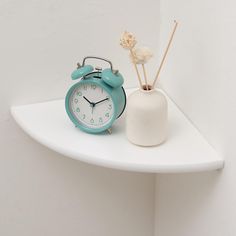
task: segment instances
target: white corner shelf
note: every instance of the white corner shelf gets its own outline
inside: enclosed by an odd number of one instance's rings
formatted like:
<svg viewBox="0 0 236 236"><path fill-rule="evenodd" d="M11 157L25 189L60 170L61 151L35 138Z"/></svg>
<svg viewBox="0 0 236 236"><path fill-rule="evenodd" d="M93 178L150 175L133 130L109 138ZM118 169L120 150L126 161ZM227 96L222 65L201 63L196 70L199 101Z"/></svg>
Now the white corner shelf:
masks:
<svg viewBox="0 0 236 236"><path fill-rule="evenodd" d="M224 167L224 161L207 142L198 131L170 99L168 99L169 111L169 138L165 143L159 146L146 148L133 145L126 138L124 124L124 115L116 121L112 128L113 134L93 135L84 133L75 127L69 119L65 111L64 104L64 99L52 101L20 106L11 107L11 112L14 118L20 127L34 139L43 145L63 155L77 160L96 165L105 167L131 171L151 173L176 173L191 172L208 171L220 169ZM128 95L131 90L127 90Z"/></svg>

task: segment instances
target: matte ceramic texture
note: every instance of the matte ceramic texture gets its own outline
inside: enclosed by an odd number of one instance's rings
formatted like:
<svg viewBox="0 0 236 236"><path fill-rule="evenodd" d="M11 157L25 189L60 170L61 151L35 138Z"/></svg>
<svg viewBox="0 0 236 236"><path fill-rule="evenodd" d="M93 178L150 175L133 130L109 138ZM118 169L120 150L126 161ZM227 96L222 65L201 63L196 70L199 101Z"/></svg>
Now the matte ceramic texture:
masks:
<svg viewBox="0 0 236 236"><path fill-rule="evenodd" d="M168 106L167 101L164 95L159 91L154 89L150 90L143 90L139 89L134 92L128 97L127 105L126 118L126 134L129 141L134 144L142 146L154 146L158 145L162 143L166 140L167 136L168 116Z"/></svg>
<svg viewBox="0 0 236 236"><path fill-rule="evenodd" d="M64 106L64 99L53 101L14 107L11 108L11 112L14 118L21 128L34 139L43 145L65 156L88 163L105 167L139 172L160 173L175 173L190 172L207 171L219 169L223 167L224 161L202 136L199 132L176 106L172 101L168 99L169 119L169 133L168 142L156 147L142 147L131 144L127 139L125 133L124 115L114 123L112 134L92 135L83 132L75 128L68 118ZM131 93L135 90L126 90L127 94Z"/></svg>

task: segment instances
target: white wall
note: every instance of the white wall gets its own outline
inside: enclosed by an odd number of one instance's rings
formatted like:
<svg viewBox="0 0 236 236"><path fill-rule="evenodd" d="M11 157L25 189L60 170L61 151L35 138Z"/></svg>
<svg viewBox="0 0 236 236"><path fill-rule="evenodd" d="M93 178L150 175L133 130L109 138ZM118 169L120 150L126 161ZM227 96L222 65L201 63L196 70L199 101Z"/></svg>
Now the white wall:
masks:
<svg viewBox="0 0 236 236"><path fill-rule="evenodd" d="M125 29L134 31L143 43L157 48L158 42L159 18L159 3L154 0L149 0L144 2L130 1L88 0L84 1L72 0L65 1L61 0L42 1L38 0L1 0L0 5L0 27L1 31L0 44L0 143L0 235L9 236L54 235L115 236L122 235L149 236L153 235L154 176L150 175L116 171L87 165L61 156L36 143L21 131L10 116L9 109L11 105L23 104L63 97L71 84L70 73L75 67L77 61L90 54L108 57L114 62L114 66L122 72L126 79L126 86L131 86L137 83L126 52L119 45L119 39L121 32Z"/></svg>
<svg viewBox="0 0 236 236"><path fill-rule="evenodd" d="M124 74L127 88L136 84L135 75L127 57L127 52L121 49L118 42L120 34L124 29L132 30L143 44L147 44L156 51L159 40L159 2L154 0L142 1L110 1L106 0L68 1L11 0L0 2L0 26L1 30L0 49L1 76L0 101L0 235L9 236L20 235L53 235L118 236L122 235L149 236L153 235L154 200L156 200L155 234L159 236L223 236L234 236L236 232L235 220L236 214L236 192L234 188L235 170L235 123L236 117L234 88L236 84L234 76L235 48L236 36L234 31L236 22L234 10L235 6L234 0L198 0L181 0L177 1L165 0L161 1L161 47L165 46L171 26L171 21L174 17L181 22L166 65L161 76L162 83L170 95L215 148L227 159L224 171L208 173L168 175L158 175L156 181L156 199L154 199L154 175L148 175L110 170L81 163L61 156L37 144L20 130L10 116L9 106L63 97L71 83L69 76L77 61L90 54L108 57L114 62L114 66ZM152 75L157 58L150 65Z"/></svg>
<svg viewBox="0 0 236 236"><path fill-rule="evenodd" d="M161 2L161 43L165 43L170 27L170 20L174 17L180 21L180 25L175 42L170 55L169 60L162 75L162 81L168 93L221 155L225 156L226 164L224 170L218 172L175 175L158 175L156 181L157 192L156 203L156 220L155 235L162 236L200 236L234 236L236 232L235 220L236 216L236 192L235 188L236 170L235 148L236 132L235 119L236 121L235 64L236 39L235 28L236 24L235 1L191 0L181 0L177 1L165 0Z"/></svg>

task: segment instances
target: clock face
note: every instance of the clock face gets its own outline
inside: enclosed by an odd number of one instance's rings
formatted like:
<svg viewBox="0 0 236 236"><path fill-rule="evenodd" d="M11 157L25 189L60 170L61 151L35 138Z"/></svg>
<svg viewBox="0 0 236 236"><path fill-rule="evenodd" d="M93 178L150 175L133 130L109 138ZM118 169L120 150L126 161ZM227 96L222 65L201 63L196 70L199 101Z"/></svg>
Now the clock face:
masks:
<svg viewBox="0 0 236 236"><path fill-rule="evenodd" d="M70 97L70 109L74 116L81 125L90 128L101 128L109 124L113 118L114 114L114 105L111 97L106 90L94 83L88 83L83 83L76 87L72 93Z"/></svg>

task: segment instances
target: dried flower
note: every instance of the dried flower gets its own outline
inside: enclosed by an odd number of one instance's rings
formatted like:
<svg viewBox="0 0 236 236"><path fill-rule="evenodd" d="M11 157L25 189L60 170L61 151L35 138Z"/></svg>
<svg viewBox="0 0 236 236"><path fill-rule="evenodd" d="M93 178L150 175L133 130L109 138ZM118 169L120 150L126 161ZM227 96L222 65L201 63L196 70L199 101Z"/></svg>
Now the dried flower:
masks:
<svg viewBox="0 0 236 236"><path fill-rule="evenodd" d="M131 60L136 64L143 64L147 63L149 59L153 56L153 54L149 48L147 47L142 47L138 48L135 48L130 55Z"/></svg>
<svg viewBox="0 0 236 236"><path fill-rule="evenodd" d="M122 35L120 40L120 44L124 49L128 49L131 50L135 46L137 42L135 37L132 33L125 31Z"/></svg>

